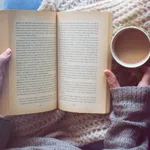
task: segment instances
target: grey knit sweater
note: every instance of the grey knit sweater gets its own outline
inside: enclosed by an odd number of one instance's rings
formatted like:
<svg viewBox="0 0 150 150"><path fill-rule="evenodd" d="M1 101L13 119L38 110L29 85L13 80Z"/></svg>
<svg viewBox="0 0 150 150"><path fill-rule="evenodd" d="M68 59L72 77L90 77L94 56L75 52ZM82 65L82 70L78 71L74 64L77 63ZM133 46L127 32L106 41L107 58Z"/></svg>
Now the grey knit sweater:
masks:
<svg viewBox="0 0 150 150"><path fill-rule="evenodd" d="M110 116L111 121L112 123L107 133L104 141L105 149L112 149L116 150L117 149L121 150L125 149L140 150L147 150L148 148L148 126L150 118L150 87L122 87L124 88L115 89L111 90L113 101L113 110ZM12 149L24 149L26 150L31 149L29 150L35 149L44 150L48 149L55 150L79 150L79 148L75 147L69 143L64 141L60 141L55 139L48 138L44 138L40 137L42 138L35 138L13 139L9 144L9 148ZM1 132L8 131L8 125L7 128L0 128L0 135L2 135ZM6 143L6 141L1 141L0 143ZM0 139L3 139L3 137L0 137ZM1 120L0 123L2 124ZM9 135L8 132L7 135ZM6 137L5 140L7 139Z"/></svg>
<svg viewBox="0 0 150 150"><path fill-rule="evenodd" d="M113 99L113 111L110 116L111 122L112 122L110 127L105 138L105 148L110 149L114 149L114 150L118 149L121 150L125 149L140 150L147 150L148 148L148 127L150 120L150 87L126 87L122 88L116 89L111 90L112 95Z"/></svg>

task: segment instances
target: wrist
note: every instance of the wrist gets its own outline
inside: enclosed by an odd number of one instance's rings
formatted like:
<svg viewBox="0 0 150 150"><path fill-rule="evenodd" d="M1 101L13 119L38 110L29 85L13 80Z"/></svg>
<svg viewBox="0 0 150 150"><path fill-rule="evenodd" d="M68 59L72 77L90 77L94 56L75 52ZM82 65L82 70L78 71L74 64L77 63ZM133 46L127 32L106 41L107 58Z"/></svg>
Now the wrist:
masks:
<svg viewBox="0 0 150 150"><path fill-rule="evenodd" d="M150 86L144 87L131 86L129 87L128 85L127 87L123 87L112 89L111 88L111 92L113 100L114 101L124 101L129 100L127 101L134 100L135 102L138 101L142 101L147 100L150 95Z"/></svg>
<svg viewBox="0 0 150 150"><path fill-rule="evenodd" d="M111 89L111 92L113 100L113 111L117 118L124 119L128 116L130 116L134 114L138 114L140 115L146 113L146 114L150 113L149 104L150 106L150 87L123 87L121 88L115 89Z"/></svg>

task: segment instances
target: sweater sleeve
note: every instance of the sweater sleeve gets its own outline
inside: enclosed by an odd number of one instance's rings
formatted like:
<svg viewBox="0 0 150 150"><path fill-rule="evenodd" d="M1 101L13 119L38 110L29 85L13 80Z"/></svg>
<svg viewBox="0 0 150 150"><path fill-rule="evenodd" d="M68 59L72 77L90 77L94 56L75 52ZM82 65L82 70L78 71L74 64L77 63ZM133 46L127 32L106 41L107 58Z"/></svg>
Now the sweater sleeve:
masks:
<svg viewBox="0 0 150 150"><path fill-rule="evenodd" d="M8 143L11 133L12 127L13 129L13 124L9 121L5 119L1 118L0 119L0 150L1 150L5 149Z"/></svg>
<svg viewBox="0 0 150 150"><path fill-rule="evenodd" d="M111 114L110 115L111 124L110 128L109 128L105 138L104 143L105 150L108 149L117 149L121 150L125 149L140 150L144 150L148 149L148 127L150 116L150 87L122 87L124 88L113 89L111 90L113 101L113 110Z"/></svg>

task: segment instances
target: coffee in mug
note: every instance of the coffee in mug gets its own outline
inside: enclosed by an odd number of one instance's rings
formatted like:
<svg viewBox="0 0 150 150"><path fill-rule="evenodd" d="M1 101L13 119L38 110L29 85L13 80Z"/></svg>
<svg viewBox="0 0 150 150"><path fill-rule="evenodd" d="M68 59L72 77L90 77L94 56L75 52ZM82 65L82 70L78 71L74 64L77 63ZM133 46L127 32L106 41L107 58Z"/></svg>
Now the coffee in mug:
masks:
<svg viewBox="0 0 150 150"><path fill-rule="evenodd" d="M131 26L133 27L126 27L117 32L114 36L111 43L111 52L114 59L121 65L128 68L134 68L138 67L142 65L149 59L150 55L150 39L148 35L144 29L135 27Z"/></svg>

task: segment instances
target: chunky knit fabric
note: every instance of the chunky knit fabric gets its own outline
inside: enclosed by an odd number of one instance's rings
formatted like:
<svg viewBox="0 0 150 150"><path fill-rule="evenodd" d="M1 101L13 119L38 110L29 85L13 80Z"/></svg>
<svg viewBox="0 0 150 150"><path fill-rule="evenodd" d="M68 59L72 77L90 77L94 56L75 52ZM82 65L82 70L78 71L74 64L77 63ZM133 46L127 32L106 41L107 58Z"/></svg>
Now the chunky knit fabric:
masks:
<svg viewBox="0 0 150 150"><path fill-rule="evenodd" d="M82 146L89 143L100 140L103 140L108 127L110 123L107 115L96 115L86 114L68 113L57 110L55 111L37 114L28 115L11 117L8 118L15 122L16 126L14 132L14 136L27 136L34 137L38 136L53 137L66 141L70 141L74 144L78 146ZM130 25L142 27L147 30L150 36L150 1L148 0L89 0L44 0L42 4L39 9L40 10L68 11L83 10L109 11L113 13L113 34L121 28Z"/></svg>
<svg viewBox="0 0 150 150"><path fill-rule="evenodd" d="M150 1L148 0L43 0L43 2L39 9L40 10L44 10L63 11L81 11L85 10L90 11L90 10L95 11L108 11L113 13L113 33L117 32L120 28L127 26L136 26L144 28L149 34L150 36Z"/></svg>
<svg viewBox="0 0 150 150"><path fill-rule="evenodd" d="M48 138L19 138L21 139L14 140L11 144L11 148L8 150L80 150L80 148L78 148L67 142L61 141L56 139Z"/></svg>
<svg viewBox="0 0 150 150"><path fill-rule="evenodd" d="M148 148L148 126L150 122L150 108L149 110L150 102L150 87L122 87L124 88L112 89L111 91L113 99L113 111L110 116L111 121L111 125L109 128L104 140L104 143L105 149L112 149L116 150L117 149L122 150L126 149L139 150L147 150ZM9 143L10 149L10 150L14 148L15 149L21 149L25 150L32 149L47 150L45 149L58 150L78 150L79 148L74 147L71 143L58 140L50 138L42 137L38 138L38 137L31 138L27 137L23 138L19 137L18 138L14 138L12 139L10 145ZM89 139L93 136L90 133L89 137L85 137ZM81 128L83 124L82 120L81 119ZM75 133L71 134L74 138L75 134ZM0 134L2 129L3 128L0 128ZM92 129L88 129L92 131L93 131L93 127ZM85 128L86 124L82 127ZM100 123L98 121L98 127ZM77 123L80 125L79 121ZM2 139L3 141L3 137L0 137ZM82 129L78 129L81 130L82 132ZM87 140L86 138L85 141Z"/></svg>
<svg viewBox="0 0 150 150"><path fill-rule="evenodd" d="M100 140L103 140L105 134L110 123L108 116L104 115L97 115L83 114L71 113L67 113L57 110L55 111L36 114L26 115L20 116L8 117L8 120L9 119L15 123L15 130L13 131L13 135L15 139L18 137L22 136L35 137L48 137L55 138L66 141L71 142L75 145L80 146L82 146L89 143Z"/></svg>

